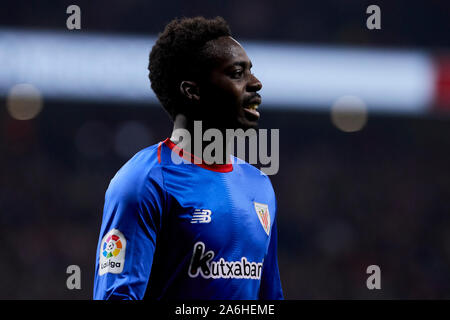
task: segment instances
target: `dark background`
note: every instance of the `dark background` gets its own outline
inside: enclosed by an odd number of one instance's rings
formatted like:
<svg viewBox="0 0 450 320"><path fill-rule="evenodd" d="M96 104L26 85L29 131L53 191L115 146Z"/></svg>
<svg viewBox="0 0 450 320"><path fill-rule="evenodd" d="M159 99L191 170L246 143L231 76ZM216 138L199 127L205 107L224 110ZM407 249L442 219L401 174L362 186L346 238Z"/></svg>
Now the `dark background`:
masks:
<svg viewBox="0 0 450 320"><path fill-rule="evenodd" d="M261 127L280 129L280 171L271 178L277 195L279 210L279 264L286 299L387 299L450 298L450 115L440 113L416 116L369 114L368 122L361 131L350 133L341 132L333 125L327 112L281 110L274 106L262 106ZM171 122L159 106L48 100L44 98L44 109L34 120L22 121L11 118L6 110L4 96L0 101L0 236L1 249L0 270L0 299L91 299L95 257L105 190L116 171L139 149L167 138L171 131ZM82 9L82 32L95 32L150 35L159 33L173 17L200 15L210 17L221 15L228 21L237 39L273 40L310 44L414 48L433 53L447 52L450 45L450 2L441 1L237 1L126 1L29 2L20 0L1 3L0 27L66 30L66 6L77 3ZM382 30L370 31L365 28L365 10L369 4L378 4L382 11ZM66 289L66 267L73 264L80 265L82 273L82 290ZM382 289L370 291L366 286L366 267L373 264L381 266Z"/></svg>

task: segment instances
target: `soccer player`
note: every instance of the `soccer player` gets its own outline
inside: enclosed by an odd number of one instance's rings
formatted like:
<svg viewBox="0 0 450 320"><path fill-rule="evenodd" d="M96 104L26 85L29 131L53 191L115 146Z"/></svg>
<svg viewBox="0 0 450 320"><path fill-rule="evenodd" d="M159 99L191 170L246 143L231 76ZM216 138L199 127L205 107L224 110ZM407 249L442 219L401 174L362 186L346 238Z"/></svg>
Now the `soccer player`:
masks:
<svg viewBox="0 0 450 320"><path fill-rule="evenodd" d="M253 166L225 152L223 162L211 163L195 161L202 154L190 153L180 147L180 139L175 133L170 138L140 151L121 168L111 181L106 193L103 216L97 251L94 286L94 299L246 299L283 299L277 259L276 199L269 177ZM222 18L208 19L197 17L172 20L159 37L150 54L149 73L152 88L163 106L174 122L174 130L183 129L193 133L195 120L202 121L202 129L215 128L222 131L226 128L242 129L257 128L261 98L258 92L263 86L251 71L252 65L244 49L231 35L229 27Z"/></svg>

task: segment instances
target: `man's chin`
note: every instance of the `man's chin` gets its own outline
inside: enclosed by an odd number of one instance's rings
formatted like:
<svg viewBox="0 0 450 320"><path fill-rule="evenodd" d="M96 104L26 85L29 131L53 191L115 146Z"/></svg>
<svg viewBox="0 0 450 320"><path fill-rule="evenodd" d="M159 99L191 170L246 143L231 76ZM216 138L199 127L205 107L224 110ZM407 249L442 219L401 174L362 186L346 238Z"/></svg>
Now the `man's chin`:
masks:
<svg viewBox="0 0 450 320"><path fill-rule="evenodd" d="M250 121L246 119L242 121L239 121L238 126L237 124L236 129L243 129L244 131L249 129L253 129L257 130L259 125L258 121Z"/></svg>
<svg viewBox="0 0 450 320"><path fill-rule="evenodd" d="M253 129L257 130L259 126L259 124L258 120L253 121L245 118L241 119L236 120L238 121L229 121L225 123L224 122L220 123L204 123L203 131L207 128L213 128L218 129L222 131L224 131L227 129L232 129L234 130L241 129L245 131L249 129Z"/></svg>

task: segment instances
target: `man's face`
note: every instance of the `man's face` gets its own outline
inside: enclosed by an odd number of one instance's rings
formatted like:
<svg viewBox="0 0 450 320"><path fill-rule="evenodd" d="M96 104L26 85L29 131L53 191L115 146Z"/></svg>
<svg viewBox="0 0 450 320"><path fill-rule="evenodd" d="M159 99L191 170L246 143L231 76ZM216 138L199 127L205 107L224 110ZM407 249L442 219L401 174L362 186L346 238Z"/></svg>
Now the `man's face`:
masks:
<svg viewBox="0 0 450 320"><path fill-rule="evenodd" d="M256 109L261 102L261 96L257 93L262 87L261 82L252 74L251 70L252 64L245 51L237 41L230 37L221 37L207 43L207 48L211 61L211 67L206 74L205 78L200 83L200 99L202 118L207 127L241 129L257 128L259 117L259 113Z"/></svg>

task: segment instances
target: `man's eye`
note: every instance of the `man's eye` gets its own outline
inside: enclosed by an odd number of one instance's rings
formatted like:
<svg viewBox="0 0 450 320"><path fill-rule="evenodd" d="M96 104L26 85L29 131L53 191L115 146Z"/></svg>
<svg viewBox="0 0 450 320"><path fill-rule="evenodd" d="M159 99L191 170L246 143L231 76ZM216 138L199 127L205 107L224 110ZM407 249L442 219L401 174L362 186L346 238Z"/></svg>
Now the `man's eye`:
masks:
<svg viewBox="0 0 450 320"><path fill-rule="evenodd" d="M243 73L243 71L241 70L237 70L236 72L235 70L232 74L233 79L234 78L238 78L242 77Z"/></svg>

